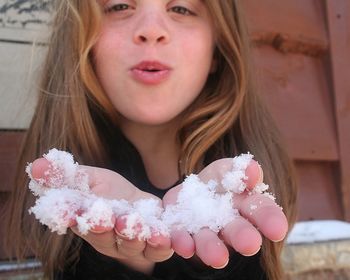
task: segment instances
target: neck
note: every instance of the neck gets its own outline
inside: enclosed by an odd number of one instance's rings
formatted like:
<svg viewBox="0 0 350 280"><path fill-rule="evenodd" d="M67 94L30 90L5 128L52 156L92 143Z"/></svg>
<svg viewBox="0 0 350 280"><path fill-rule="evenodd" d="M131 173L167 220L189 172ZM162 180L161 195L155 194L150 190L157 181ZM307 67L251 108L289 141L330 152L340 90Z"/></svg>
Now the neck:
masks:
<svg viewBox="0 0 350 280"><path fill-rule="evenodd" d="M124 119L121 128L124 134L137 149L141 156L144 164L147 175L152 184L158 188L163 189L167 188L175 183L179 179L178 174L178 168L179 152L180 148L176 138L177 126L177 122L173 122L157 126L144 125L131 123Z"/></svg>

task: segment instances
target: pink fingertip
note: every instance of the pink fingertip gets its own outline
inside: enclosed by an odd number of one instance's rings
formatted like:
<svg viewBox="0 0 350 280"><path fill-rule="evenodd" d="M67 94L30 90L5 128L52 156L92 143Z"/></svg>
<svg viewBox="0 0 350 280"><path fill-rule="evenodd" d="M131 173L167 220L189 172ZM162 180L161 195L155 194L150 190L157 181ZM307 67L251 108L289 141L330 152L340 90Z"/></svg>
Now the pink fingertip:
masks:
<svg viewBox="0 0 350 280"><path fill-rule="evenodd" d="M141 223L137 223L130 229L127 228L127 223L128 215L122 215L124 216L119 216L116 220L114 227L114 230L117 235L124 238L129 239L137 238L142 231L142 225ZM126 233L126 230L128 230L128 233Z"/></svg>
<svg viewBox="0 0 350 280"><path fill-rule="evenodd" d="M162 200L164 208L165 207L168 205L176 204L177 199L178 195L178 193L181 189L181 185L179 185L172 188L168 191L167 191Z"/></svg>
<svg viewBox="0 0 350 280"><path fill-rule="evenodd" d="M89 231L93 233L102 233L107 232L113 229L113 227L109 227L97 225L93 227L89 230Z"/></svg>
<svg viewBox="0 0 350 280"><path fill-rule="evenodd" d="M262 243L262 238L258 231L254 230L250 228L244 228L239 231L238 235L235 239L231 238L231 244L236 251L245 256L250 256L254 255L260 250Z"/></svg>
<svg viewBox="0 0 350 280"><path fill-rule="evenodd" d="M68 227L73 227L77 225L77 223L75 219L71 218L68 223Z"/></svg>
<svg viewBox="0 0 350 280"><path fill-rule="evenodd" d="M110 231L114 228L115 221L115 217L112 216L111 219L111 224L113 225L109 226L97 225L93 226L90 230L90 232L97 233L102 233Z"/></svg>
<svg viewBox="0 0 350 280"><path fill-rule="evenodd" d="M279 242L283 240L285 238L288 231L288 222L285 216L283 214L282 217L279 215L272 216L272 214L267 220L266 222L267 226L268 227L272 229L281 229L278 231L271 231L269 234L270 241L271 240L275 242Z"/></svg>
<svg viewBox="0 0 350 280"><path fill-rule="evenodd" d="M121 231L125 229L126 227L126 221L127 217L125 216L121 216L117 218L115 224L115 229L120 232Z"/></svg>
<svg viewBox="0 0 350 280"><path fill-rule="evenodd" d="M195 251L195 245L194 241L189 233L185 231L173 231L171 234L171 245L175 252L179 255L186 259L190 258L194 255Z"/></svg>
<svg viewBox="0 0 350 280"><path fill-rule="evenodd" d="M253 160L252 160L248 166L245 172L245 173L248 178L245 180L244 181L246 184L248 189L251 190L258 184L263 182L263 173L261 168L257 161Z"/></svg>
<svg viewBox="0 0 350 280"><path fill-rule="evenodd" d="M153 247L164 247L162 248L169 247L169 248L171 247L171 243L170 238L160 234L154 233L148 240L147 238L147 243L151 245Z"/></svg>
<svg viewBox="0 0 350 280"><path fill-rule="evenodd" d="M214 244L210 242L208 245L208 252L211 252L211 256L208 261L209 261L208 265L214 268L218 269L222 268L226 266L229 260L229 253L226 246L225 246L223 242L220 241Z"/></svg>
<svg viewBox="0 0 350 280"><path fill-rule="evenodd" d="M35 160L34 161L32 164L32 170L31 168L32 177L36 180L44 179L45 182L49 181L48 180L48 176L45 174L50 167L50 163L47 159L43 158L39 158Z"/></svg>
<svg viewBox="0 0 350 280"><path fill-rule="evenodd" d="M225 267L226 267L229 262L229 259L227 259L226 263L223 265L218 267L212 266L214 269L221 269Z"/></svg>
<svg viewBox="0 0 350 280"><path fill-rule="evenodd" d="M217 268L223 267L227 262L229 258L229 254L228 250L226 246L222 240L218 238L217 234L209 229L204 228L194 235L194 238L196 246L196 254L206 265Z"/></svg>

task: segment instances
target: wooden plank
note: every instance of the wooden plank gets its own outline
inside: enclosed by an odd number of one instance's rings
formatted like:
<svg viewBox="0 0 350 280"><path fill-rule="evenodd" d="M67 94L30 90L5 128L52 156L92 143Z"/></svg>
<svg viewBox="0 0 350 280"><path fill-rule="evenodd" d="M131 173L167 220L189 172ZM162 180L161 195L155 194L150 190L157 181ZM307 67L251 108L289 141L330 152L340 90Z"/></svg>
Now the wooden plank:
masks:
<svg viewBox="0 0 350 280"><path fill-rule="evenodd" d="M330 42L330 54L332 71L335 111L337 123L338 139L340 154L341 186L344 211L346 220L350 221L350 81L349 77L350 67L350 32L349 28L350 24L350 2L347 0L326 0Z"/></svg>
<svg viewBox="0 0 350 280"><path fill-rule="evenodd" d="M12 132L0 131L0 192L11 191L13 185L13 181L15 174L16 163L18 155L20 145L24 135L24 132Z"/></svg>
<svg viewBox="0 0 350 280"><path fill-rule="evenodd" d="M0 190L0 217L1 221L4 221L5 216L5 208L6 204L8 201L10 193L8 192L1 192ZM2 260L8 257L3 247L3 242L0 242L0 260ZM1 226L0 229L0 235L1 239L3 237L5 233L4 230L5 230L4 226ZM1 280L1 276L0 278Z"/></svg>
<svg viewBox="0 0 350 280"><path fill-rule="evenodd" d="M262 46L254 49L255 67L257 72L259 88L270 110L285 138L290 152L294 159L305 160L318 160L335 161L339 159L337 147L337 143L335 123L331 96L327 82L327 75L325 72L325 66L320 58L311 57L300 54L284 54L275 50L271 47L267 46Z"/></svg>
<svg viewBox="0 0 350 280"><path fill-rule="evenodd" d="M314 1L296 0L292 1L270 0L259 1L253 0L240 1L245 9L246 13L247 22L252 39L257 44L268 44L272 45L277 49L283 52L290 52L301 53L314 56L318 56L327 52L328 48L328 40L322 2L320 1Z"/></svg>
<svg viewBox="0 0 350 280"><path fill-rule="evenodd" d="M298 216L298 220L336 219L343 219L340 194L337 187L336 188L337 182L336 171L337 167L336 163L320 161L297 161L296 164L299 183L299 188L298 207L299 211Z"/></svg>
<svg viewBox="0 0 350 280"><path fill-rule="evenodd" d="M37 76L40 70L39 65L46 51L46 48L39 46L33 47L29 45L0 42L0 72L0 129L23 129L27 128L34 112L34 108L36 100L36 94L38 78Z"/></svg>

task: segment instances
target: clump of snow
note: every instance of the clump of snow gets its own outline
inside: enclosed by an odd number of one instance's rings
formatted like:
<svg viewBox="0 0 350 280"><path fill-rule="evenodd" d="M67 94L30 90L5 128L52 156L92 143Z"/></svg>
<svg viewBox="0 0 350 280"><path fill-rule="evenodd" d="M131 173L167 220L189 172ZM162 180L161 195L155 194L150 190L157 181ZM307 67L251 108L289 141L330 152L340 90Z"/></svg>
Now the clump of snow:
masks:
<svg viewBox="0 0 350 280"><path fill-rule="evenodd" d="M38 198L34 206L30 208L29 212L34 214L37 219L43 224L47 225L53 231L55 231L59 234L65 234L69 225L70 221L76 219L76 214L80 209L84 199L83 195L77 191L66 188L62 188L60 189L50 189L46 191L44 195Z"/></svg>
<svg viewBox="0 0 350 280"><path fill-rule="evenodd" d="M112 205L102 198L91 195L86 199L83 202L82 214L76 218L78 229L82 234L87 234L89 230L98 225L104 227L109 228L107 227L114 228L113 214L113 210Z"/></svg>
<svg viewBox="0 0 350 280"><path fill-rule="evenodd" d="M151 225L156 228L162 225L159 224L159 219L161 215L163 210L160 204L160 202L154 199L141 199L134 202L133 203L133 209L134 209L139 213L143 220L145 220L147 224Z"/></svg>
<svg viewBox="0 0 350 280"><path fill-rule="evenodd" d="M268 192L269 186L267 184L261 183L259 185L258 183L250 193L249 193L250 195L255 193L262 194L275 202L276 198L273 193Z"/></svg>
<svg viewBox="0 0 350 280"><path fill-rule="evenodd" d="M162 216L162 220L170 227L186 228L189 233L196 233L202 228L207 227L216 232L217 232L234 219L238 215L238 211L233 208L232 196L230 192L223 194L219 194L215 192L217 184L215 181L210 181L206 184L200 181L197 175L192 174L184 180L182 190L179 192L176 204L167 206Z"/></svg>
<svg viewBox="0 0 350 280"><path fill-rule="evenodd" d="M125 218L126 227L121 233L131 238L147 239L154 233L166 235L175 227L186 229L189 233L195 233L205 227L217 232L239 215L238 210L234 208L232 197L236 194L240 194L246 190L246 186L244 182L246 178L245 171L253 157L250 153L233 158L231 170L224 174L221 183L211 179L206 183L202 182L197 175L192 174L185 179L179 192L176 203L162 208L158 199L143 199L130 203L125 200L108 199L97 196L91 192L88 184L89 180L87 173L75 162L72 155L66 152L53 149L43 156L50 162L50 167L45 176L46 180L34 180L31 174L31 163L27 166L26 171L31 179L29 187L38 198L34 206L29 210L40 222L59 234L64 234L73 221L77 223L77 228L82 234L86 234L96 226L100 226L113 228L116 216ZM265 194L268 186L263 183L255 187L252 192ZM220 183L225 188L226 192L217 192L217 188ZM251 210L256 210L259 206L251 204Z"/></svg>
<svg viewBox="0 0 350 280"><path fill-rule="evenodd" d="M163 210L158 201L154 199L141 199L132 203L133 212L125 217L126 221L126 228L120 232L130 238L138 237L140 240L150 238L153 232L166 236L169 234L169 230L167 226L162 222L161 217Z"/></svg>
<svg viewBox="0 0 350 280"><path fill-rule="evenodd" d="M223 178L221 182L222 186L228 191L231 191L238 194L244 192L246 188L246 185L243 180L247 179L247 176L245 175L245 171L253 157L253 155L249 154L242 154L242 155L234 157L233 160L232 164L233 166L231 171L226 173Z"/></svg>
<svg viewBox="0 0 350 280"><path fill-rule="evenodd" d="M63 188L74 189L80 190L85 192L89 190L88 177L84 170L78 167L78 163L74 162L73 156L69 153L64 151L60 151L56 149L51 149L48 153L43 155L50 163L50 169L45 172L45 177L48 178L46 182L44 179L34 180L31 173L32 163L28 164L26 171L29 176L31 180L29 184L30 189L34 195L39 196L43 195L47 190L54 188L59 189Z"/></svg>
<svg viewBox="0 0 350 280"><path fill-rule="evenodd" d="M269 187L269 186L263 183L259 183L261 184L256 185L253 190L254 192L262 194L263 193L267 191Z"/></svg>

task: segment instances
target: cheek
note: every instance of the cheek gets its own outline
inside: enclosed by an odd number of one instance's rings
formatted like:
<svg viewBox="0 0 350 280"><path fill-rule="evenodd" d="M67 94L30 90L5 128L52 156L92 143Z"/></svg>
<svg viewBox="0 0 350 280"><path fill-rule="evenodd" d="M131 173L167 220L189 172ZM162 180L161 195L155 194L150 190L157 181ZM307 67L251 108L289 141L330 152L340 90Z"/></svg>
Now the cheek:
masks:
<svg viewBox="0 0 350 280"><path fill-rule="evenodd" d="M95 63L96 71L103 73L110 70L109 67L112 67L112 62L118 62L122 56L121 51L125 49L124 44L122 39L121 41L122 35L117 32L112 32L104 31L100 36L97 43L95 45L92 50L93 55Z"/></svg>
<svg viewBox="0 0 350 280"><path fill-rule="evenodd" d="M115 80L120 74L120 70L122 67L121 59L122 55L122 40L112 40L108 38L101 37L98 42L93 48L94 66L94 70L97 78L101 86L104 90L107 96L111 98L111 92L115 92L114 88L115 86Z"/></svg>
<svg viewBox="0 0 350 280"><path fill-rule="evenodd" d="M201 68L200 71L206 71L210 69L211 63L213 58L214 48L214 42L212 37L210 33L196 32L198 33L191 34L185 38L182 44L183 49L185 53L185 58L189 66L193 65Z"/></svg>
<svg viewBox="0 0 350 280"><path fill-rule="evenodd" d="M125 33L128 33L122 31L124 30L120 28L116 28L112 26L103 26L97 41L96 45L100 47L101 48L106 49L110 48L119 47L125 39Z"/></svg>
<svg viewBox="0 0 350 280"><path fill-rule="evenodd" d="M203 87L206 81L210 71L213 58L213 43L209 40L201 38L194 40L186 40L183 45L183 49L185 52L184 60L185 58L186 67L183 74L185 78L191 77L191 83L188 85L194 88L192 89L200 91ZM207 42L209 43L202 43Z"/></svg>

